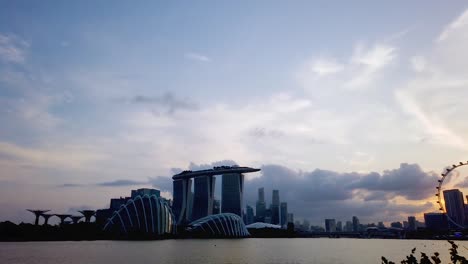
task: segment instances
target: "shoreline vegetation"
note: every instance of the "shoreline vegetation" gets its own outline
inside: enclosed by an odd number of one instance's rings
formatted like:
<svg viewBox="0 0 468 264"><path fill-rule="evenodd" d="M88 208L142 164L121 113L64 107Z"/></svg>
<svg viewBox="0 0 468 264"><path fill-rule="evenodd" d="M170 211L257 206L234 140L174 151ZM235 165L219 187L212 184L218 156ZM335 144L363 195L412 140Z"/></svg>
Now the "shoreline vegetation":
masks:
<svg viewBox="0 0 468 264"><path fill-rule="evenodd" d="M81 222L77 224L55 225L37 225L26 223L16 224L8 221L0 222L0 242L12 241L78 241L83 240L87 241L94 240L150 240L173 239L208 238L225 238L227 237L197 236L186 232L182 229L178 231L176 235L169 235L157 236L146 233L132 233L124 236L120 234L111 233L103 231L101 226L94 222L90 223ZM466 236L459 232L455 235L447 235L447 232L437 232L426 230L412 232L396 235L385 235L366 232L354 233L337 233L315 232L303 232L295 230L293 226L288 226L288 229L250 229L251 238L351 238L371 239L375 238L382 239L413 239L436 240L467 240Z"/></svg>
<svg viewBox="0 0 468 264"><path fill-rule="evenodd" d="M420 252L420 258L419 263L415 256L416 248L412 248L410 255L406 256L406 258L399 263L406 264L438 264L442 263L439 257L439 253L435 252L429 257L425 252ZM458 254L458 245L453 241L449 240L447 241L451 244L451 248L449 248L450 256L451 263L456 264L468 264L468 260L464 257ZM381 256L382 264L395 264L395 262L389 260L383 256Z"/></svg>

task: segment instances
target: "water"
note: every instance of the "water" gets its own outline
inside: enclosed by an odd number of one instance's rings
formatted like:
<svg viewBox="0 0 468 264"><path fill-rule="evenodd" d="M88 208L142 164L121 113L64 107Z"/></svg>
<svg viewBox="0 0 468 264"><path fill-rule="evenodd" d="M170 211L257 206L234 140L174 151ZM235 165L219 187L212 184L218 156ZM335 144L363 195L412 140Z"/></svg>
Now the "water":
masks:
<svg viewBox="0 0 468 264"><path fill-rule="evenodd" d="M142 263L166 263L173 264L196 263L250 263L254 264L273 263L301 264L306 263L381 263L380 259L382 255L398 263L407 255L413 247L417 247L417 252L421 251L430 254L436 251L440 252L444 263L448 263L449 257L448 249L450 245L445 241L417 240L346 239L309 238L296 238L292 239L265 239L195 240L128 241L32 242L0 242L0 263L5 264L28 263L55 264L67 263L71 264ZM468 241L458 241L459 253L464 256L468 256ZM418 259L421 254L417 253Z"/></svg>

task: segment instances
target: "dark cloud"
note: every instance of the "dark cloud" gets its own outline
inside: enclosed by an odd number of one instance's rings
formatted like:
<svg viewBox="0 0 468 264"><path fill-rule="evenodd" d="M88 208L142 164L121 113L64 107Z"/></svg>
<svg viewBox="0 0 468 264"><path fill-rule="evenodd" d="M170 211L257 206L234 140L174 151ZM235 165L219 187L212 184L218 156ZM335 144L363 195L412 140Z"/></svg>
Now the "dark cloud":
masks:
<svg viewBox="0 0 468 264"><path fill-rule="evenodd" d="M384 171L381 175L377 173L373 173L366 175L364 175L350 187L355 188L364 189L370 191L382 191L406 198L410 200L418 200L426 198L434 194L434 188L439 177L434 173L427 173L422 170L419 165L402 163L398 169L388 170Z"/></svg>
<svg viewBox="0 0 468 264"><path fill-rule="evenodd" d="M186 98L180 98L176 97L173 93L167 92L160 96L152 96L138 95L133 97L130 101L135 104L141 104L152 105L154 114L159 114L163 112L168 114L172 114L180 110L191 111L195 111L199 109L198 104Z"/></svg>
<svg viewBox="0 0 468 264"><path fill-rule="evenodd" d="M429 201L423 204L411 202L396 203L392 199L396 197L402 197L408 200L422 200L433 196L438 177L432 173L426 173L416 164L410 164L402 163L398 169L387 170L380 174L376 172L366 173L342 173L333 171L316 169L310 172L296 171L280 165L264 165L261 172L261 176L245 182L245 203L255 206L258 188L264 187L267 203L271 204L271 193L274 188L280 190L280 200L288 202L289 211L295 213L297 218L306 218L318 224L322 223L325 216L345 221L350 220L353 215L359 216L363 221L389 221L402 220L409 215L430 211L433 205Z"/></svg>
<svg viewBox="0 0 468 264"><path fill-rule="evenodd" d="M112 181L106 182L104 182L96 184L97 186L114 187L119 186L117 187L124 186L130 186L146 184L150 183L147 181L138 181L123 179L119 180Z"/></svg>

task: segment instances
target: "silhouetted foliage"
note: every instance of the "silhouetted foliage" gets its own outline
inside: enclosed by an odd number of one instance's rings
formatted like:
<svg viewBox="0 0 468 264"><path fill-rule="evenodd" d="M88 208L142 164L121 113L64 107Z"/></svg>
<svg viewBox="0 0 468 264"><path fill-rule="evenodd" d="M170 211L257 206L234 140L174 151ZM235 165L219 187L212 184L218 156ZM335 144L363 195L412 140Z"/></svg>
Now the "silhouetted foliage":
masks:
<svg viewBox="0 0 468 264"><path fill-rule="evenodd" d="M417 248L413 248L410 255L405 257L407 258L399 263L406 264L440 264L442 263L439 257L439 253L434 251L433 256L429 257L426 253L421 252L421 257L419 263L414 255ZM455 242L448 240L451 245L450 251L450 255L451 263L456 264L468 264L468 260L464 257L458 254L458 246ZM382 256L381 259L383 264L395 264L395 262L390 261Z"/></svg>

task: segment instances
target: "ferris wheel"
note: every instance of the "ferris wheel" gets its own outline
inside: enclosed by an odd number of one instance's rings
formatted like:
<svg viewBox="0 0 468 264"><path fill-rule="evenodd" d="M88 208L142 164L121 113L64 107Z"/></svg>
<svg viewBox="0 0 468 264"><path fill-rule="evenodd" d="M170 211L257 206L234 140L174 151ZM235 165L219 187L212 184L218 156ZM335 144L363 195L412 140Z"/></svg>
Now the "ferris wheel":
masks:
<svg viewBox="0 0 468 264"><path fill-rule="evenodd" d="M446 207L442 201L443 192L442 188L444 181L449 176L450 176L451 172L460 167L468 165L468 161L466 162L459 162L458 164L454 164L446 168L444 172L442 173L441 174L442 178L438 180L438 186L436 187L437 191L436 195L438 200L437 201L438 204L440 208L438 209L441 211L446 215L448 222L459 228L463 229L468 228L463 224L465 223L458 223L451 218L447 212Z"/></svg>

